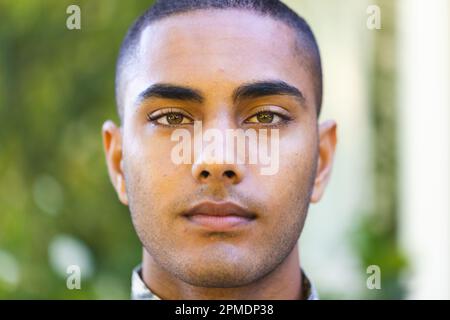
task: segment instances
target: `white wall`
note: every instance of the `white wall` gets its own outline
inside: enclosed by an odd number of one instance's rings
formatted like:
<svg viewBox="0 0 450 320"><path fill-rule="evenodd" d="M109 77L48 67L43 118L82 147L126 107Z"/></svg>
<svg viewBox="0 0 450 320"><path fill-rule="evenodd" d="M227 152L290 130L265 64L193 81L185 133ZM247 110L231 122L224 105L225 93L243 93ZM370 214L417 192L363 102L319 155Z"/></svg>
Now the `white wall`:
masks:
<svg viewBox="0 0 450 320"><path fill-rule="evenodd" d="M398 52L398 62L399 72L398 85L399 95L398 108L400 146L399 150L400 188L400 240L404 248L409 254L411 265L411 273L405 275L409 290L409 298L422 299L450 299L450 233L449 181L450 109L449 92L450 87L449 17L450 9L448 0L403 0L398 2L398 27L399 31Z"/></svg>

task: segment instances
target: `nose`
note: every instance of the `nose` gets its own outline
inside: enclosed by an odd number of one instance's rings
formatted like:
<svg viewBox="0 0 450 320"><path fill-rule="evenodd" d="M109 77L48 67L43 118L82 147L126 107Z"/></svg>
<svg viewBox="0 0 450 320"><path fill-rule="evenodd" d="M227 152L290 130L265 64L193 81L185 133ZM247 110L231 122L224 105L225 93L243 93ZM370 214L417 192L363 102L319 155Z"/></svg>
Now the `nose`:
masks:
<svg viewBox="0 0 450 320"><path fill-rule="evenodd" d="M192 174L194 178L201 183L214 183L233 184L237 184L242 180L244 171L242 166L238 164L218 163L209 163L201 158L200 160L194 163L192 167Z"/></svg>
<svg viewBox="0 0 450 320"><path fill-rule="evenodd" d="M205 145L199 149L195 156L192 168L192 175L197 181L204 184L208 183L237 184L241 182L243 178L245 170L245 164L241 164L242 160L239 156L235 159L235 149L233 144L229 144L227 138L216 139L223 142L213 145L214 155L206 151ZM217 116L206 126L199 129L204 136L214 136L214 133L222 137L226 137L225 130L234 128L233 122L229 117L227 112L218 112ZM203 144L202 137L197 143ZM224 104L226 110L230 109ZM234 159L230 163L229 159ZM211 141L209 138L205 140Z"/></svg>

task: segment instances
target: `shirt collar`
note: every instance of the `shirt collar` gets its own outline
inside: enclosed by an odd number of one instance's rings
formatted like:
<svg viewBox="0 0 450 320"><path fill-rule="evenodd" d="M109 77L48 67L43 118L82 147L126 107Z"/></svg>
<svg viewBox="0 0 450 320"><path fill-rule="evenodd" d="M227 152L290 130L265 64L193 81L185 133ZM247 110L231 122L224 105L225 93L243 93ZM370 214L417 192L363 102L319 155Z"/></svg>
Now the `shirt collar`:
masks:
<svg viewBox="0 0 450 320"><path fill-rule="evenodd" d="M139 265L132 271L131 288L131 300L160 300L162 299L155 294L147 287L142 279L141 274L141 265ZM302 274L303 284L303 292L305 292L306 300L319 300L317 292L315 288L310 281L303 271L301 270Z"/></svg>

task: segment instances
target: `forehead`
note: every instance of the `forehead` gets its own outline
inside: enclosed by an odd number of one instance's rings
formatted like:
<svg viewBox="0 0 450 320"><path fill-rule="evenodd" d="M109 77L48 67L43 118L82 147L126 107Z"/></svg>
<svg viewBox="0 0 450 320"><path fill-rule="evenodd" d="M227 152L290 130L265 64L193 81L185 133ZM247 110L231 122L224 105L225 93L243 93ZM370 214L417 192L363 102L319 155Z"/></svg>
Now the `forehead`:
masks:
<svg viewBox="0 0 450 320"><path fill-rule="evenodd" d="M300 40L295 31L283 22L251 12L240 10L229 9L225 10L199 10L172 16L151 24L142 31L137 51L137 60L134 77L128 81L127 96L135 96L152 84L160 82L188 85L210 93L218 90L208 90L218 86L223 89L233 89L240 84L251 81L273 79L281 80L298 85L308 99L308 95L312 93L312 85L306 72L298 44Z"/></svg>

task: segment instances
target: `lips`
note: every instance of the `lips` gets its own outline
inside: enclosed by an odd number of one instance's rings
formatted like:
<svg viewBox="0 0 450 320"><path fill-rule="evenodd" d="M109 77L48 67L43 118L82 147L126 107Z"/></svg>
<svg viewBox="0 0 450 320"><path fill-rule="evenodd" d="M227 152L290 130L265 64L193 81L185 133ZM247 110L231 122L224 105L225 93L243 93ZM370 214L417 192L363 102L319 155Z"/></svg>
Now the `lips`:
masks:
<svg viewBox="0 0 450 320"><path fill-rule="evenodd" d="M194 206L190 209L184 212L183 215L188 221L199 227L205 228L214 231L229 231L246 226L256 219L256 214L237 204L232 202L212 202L208 201L206 202L202 202Z"/></svg>

